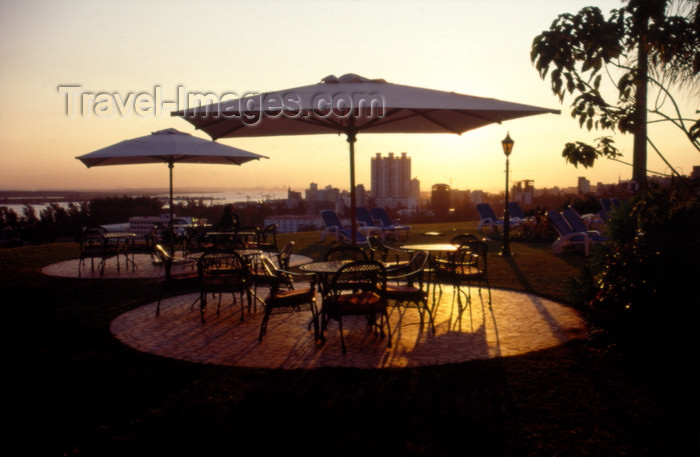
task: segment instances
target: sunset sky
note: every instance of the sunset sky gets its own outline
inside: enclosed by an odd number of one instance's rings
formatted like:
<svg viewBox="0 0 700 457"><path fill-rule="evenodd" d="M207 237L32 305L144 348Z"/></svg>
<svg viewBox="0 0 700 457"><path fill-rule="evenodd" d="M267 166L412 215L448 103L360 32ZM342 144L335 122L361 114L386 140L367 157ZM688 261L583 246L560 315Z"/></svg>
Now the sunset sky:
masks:
<svg viewBox="0 0 700 457"><path fill-rule="evenodd" d="M122 114L113 102L109 110L98 112L86 103L68 105L69 91L85 101L98 96L103 100L152 100L174 101L181 92L244 93L270 91L317 83L326 76L353 73L394 83L456 92L562 110L560 115L549 114L505 122L458 135L360 134L356 143L357 183L370 185L370 160L376 153L407 152L412 160L412 175L420 180L423 191L436 183L446 183L457 189L503 189L505 161L500 142L508 132L515 141L511 162L511 180L534 179L536 188L575 185L578 176L586 176L593 184L630 179L631 166L604 160L591 169L573 168L560 155L565 142L591 141L607 132L581 130L569 114L571 98L560 103L534 69L529 56L531 41L561 13L575 13L588 4L600 7L606 13L622 4L616 0L515 0L243 1L72 1L0 1L0 188L24 190L112 189L167 186L167 168L160 164L87 168L74 157L128 139L170 127L208 139L182 119L170 117L170 111L184 107L169 102L151 109L128 102ZM299 191L312 183L348 188L348 148L345 136L323 135L219 140L226 144L270 157L240 166L176 165L174 187L220 187L289 186ZM676 129L653 126L650 131L652 139L676 168L687 175L699 162L697 153ZM631 137L614 135L626 161L631 162ZM696 117L697 102L680 96L681 107L689 117ZM662 173L670 170L650 150L648 168Z"/></svg>

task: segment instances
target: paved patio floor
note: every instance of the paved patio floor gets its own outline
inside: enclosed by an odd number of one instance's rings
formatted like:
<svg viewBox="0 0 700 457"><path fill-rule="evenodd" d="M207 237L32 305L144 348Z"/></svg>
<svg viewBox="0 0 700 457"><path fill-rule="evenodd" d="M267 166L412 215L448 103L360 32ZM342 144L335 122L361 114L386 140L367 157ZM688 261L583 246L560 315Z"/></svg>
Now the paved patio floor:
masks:
<svg viewBox="0 0 700 457"><path fill-rule="evenodd" d="M352 367L366 369L397 368L458 363L473 360L517 355L558 345L571 339L585 336L585 324L576 312L556 302L525 293L494 289L491 310L485 293L480 297L476 289L472 290L472 304L460 310L457 304L452 305L452 288L445 286L435 314L436 334L430 332L427 325L421 327L418 311L414 309L391 308L392 348L387 348L387 339L373 334L362 317L343 320L347 354L342 355L337 322L330 321L325 343L315 342L309 325L311 314L307 312L271 316L263 342L257 342L262 314L260 304L254 313L246 313L244 321L240 321L240 301L234 303L230 295L223 297L220 314L216 313L215 301L208 306L205 323L201 322L198 304L193 305L199 294L188 294L167 299L162 302L160 316L155 316L155 302L123 314L112 322L111 331L123 343L139 351L191 362L233 366L281 369L316 369L326 367ZM259 294L263 297L267 291L260 289Z"/></svg>
<svg viewBox="0 0 700 457"><path fill-rule="evenodd" d="M422 326L417 309L391 308L392 348L387 348L387 339L373 334L362 317L344 319L344 334L348 354L342 355L337 322L330 321L325 343L315 342L309 324L311 315L307 312L271 316L265 338L259 344L258 334L263 312L258 302L257 312L246 313L244 321L240 321L240 303L234 303L230 294L223 297L219 315L213 303L207 310L205 323L201 322L198 304L192 306L199 294L191 294L164 299L159 317L154 316L156 303L151 303L123 314L112 322L111 329L116 338L136 350L191 362L233 366L280 369L314 369L326 367L353 367L366 369L395 368L456 363L479 359L517 355L559 345L571 339L585 336L585 323L575 311L557 302L527 293L493 289L490 308L485 291L480 295L476 289L472 289L472 304L461 308L453 300L452 287L444 286L434 314L436 333L432 333L427 324ZM135 259L136 269L125 268L122 259L121 268L117 272L115 259L109 259L103 276L91 270L89 262L79 270L77 258L48 266L43 269L44 274L67 277L99 278L114 278L163 277L162 266L153 264L150 255L136 254ZM311 259L301 256L292 258L292 264L305 263ZM263 298L268 292L262 287L257 293Z"/></svg>

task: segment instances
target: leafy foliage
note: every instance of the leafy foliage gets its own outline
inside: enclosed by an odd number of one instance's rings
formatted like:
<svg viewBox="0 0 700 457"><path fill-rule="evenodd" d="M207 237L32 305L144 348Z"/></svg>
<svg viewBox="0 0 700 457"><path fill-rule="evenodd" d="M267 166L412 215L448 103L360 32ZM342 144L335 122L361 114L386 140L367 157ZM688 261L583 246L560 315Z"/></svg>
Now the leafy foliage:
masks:
<svg viewBox="0 0 700 457"><path fill-rule="evenodd" d="M616 158L622 155L618 151L614 144L614 140L610 137L603 137L598 139L598 146L594 147L583 142L567 143L564 148L562 155L567 161L577 167L579 164L587 168L592 167L597 157L601 155L611 158Z"/></svg>
<svg viewBox="0 0 700 457"><path fill-rule="evenodd" d="M697 1L688 2L691 11L684 16L674 15L671 11L672 2L657 0L629 0L625 7L612 11L607 20L598 7L585 7L576 14L561 14L548 29L533 39L531 50L531 59L542 79L549 77L552 91L563 102L566 95L575 95L571 105L571 116L577 119L581 128L610 130L646 136L646 131L640 127L647 122L646 85L651 82L665 95L662 99L672 99L661 79L665 76L667 84L697 83L700 72L700 15ZM599 157L616 158L621 155L611 140L599 141L596 146L580 143L567 143L562 154L572 164L590 168ZM649 111L679 127L690 140L694 147L700 150L698 120L689 128L674 102L675 115L664 114L658 106ZM611 102L603 96L602 82L605 75L617 90L617 100ZM635 154L635 162L641 157L646 161L645 139L634 148L644 147L643 155ZM659 79L649 77L659 74ZM645 166L639 170L645 174ZM640 182L645 180L635 177Z"/></svg>

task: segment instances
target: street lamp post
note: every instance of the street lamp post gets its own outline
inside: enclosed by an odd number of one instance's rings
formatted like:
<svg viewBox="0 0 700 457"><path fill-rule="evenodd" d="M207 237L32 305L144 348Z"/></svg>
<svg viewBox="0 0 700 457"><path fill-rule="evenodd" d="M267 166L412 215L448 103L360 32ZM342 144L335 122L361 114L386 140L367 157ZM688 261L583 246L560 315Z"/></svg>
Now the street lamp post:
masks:
<svg viewBox="0 0 700 457"><path fill-rule="evenodd" d="M510 137L508 132L506 138L502 142L503 151L506 157L505 200L504 220L503 227L503 246L500 255L506 257L511 256L510 245L510 215L508 205L509 207L509 157L513 149L514 142Z"/></svg>

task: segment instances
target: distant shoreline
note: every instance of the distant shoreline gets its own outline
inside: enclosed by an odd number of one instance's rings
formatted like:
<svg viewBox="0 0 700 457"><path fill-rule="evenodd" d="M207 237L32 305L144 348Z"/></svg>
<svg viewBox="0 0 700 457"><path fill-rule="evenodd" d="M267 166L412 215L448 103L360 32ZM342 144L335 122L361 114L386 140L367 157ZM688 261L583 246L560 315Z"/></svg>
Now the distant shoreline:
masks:
<svg viewBox="0 0 700 457"><path fill-rule="evenodd" d="M84 190L0 190L0 200L24 198L31 199L40 199L44 198L51 199L59 198L72 199L87 199L114 196L124 196L165 194L169 193L169 189L165 187L158 187L156 188L103 189ZM287 187L276 187L220 188L179 188L173 192L177 195L197 193L216 193L243 192L286 191Z"/></svg>
<svg viewBox="0 0 700 457"><path fill-rule="evenodd" d="M47 206L54 204L65 205L69 203L77 204L99 198L122 197L138 197L145 196L167 201L169 192L168 188L149 188L142 189L96 190L78 190L62 191L52 190L30 191L6 190L0 191L0 206L4 206L19 210L25 205L36 206ZM251 201L286 198L287 194L287 188L259 188L213 189L191 188L177 189L173 196L175 202L190 199L208 201L212 204L224 204Z"/></svg>

